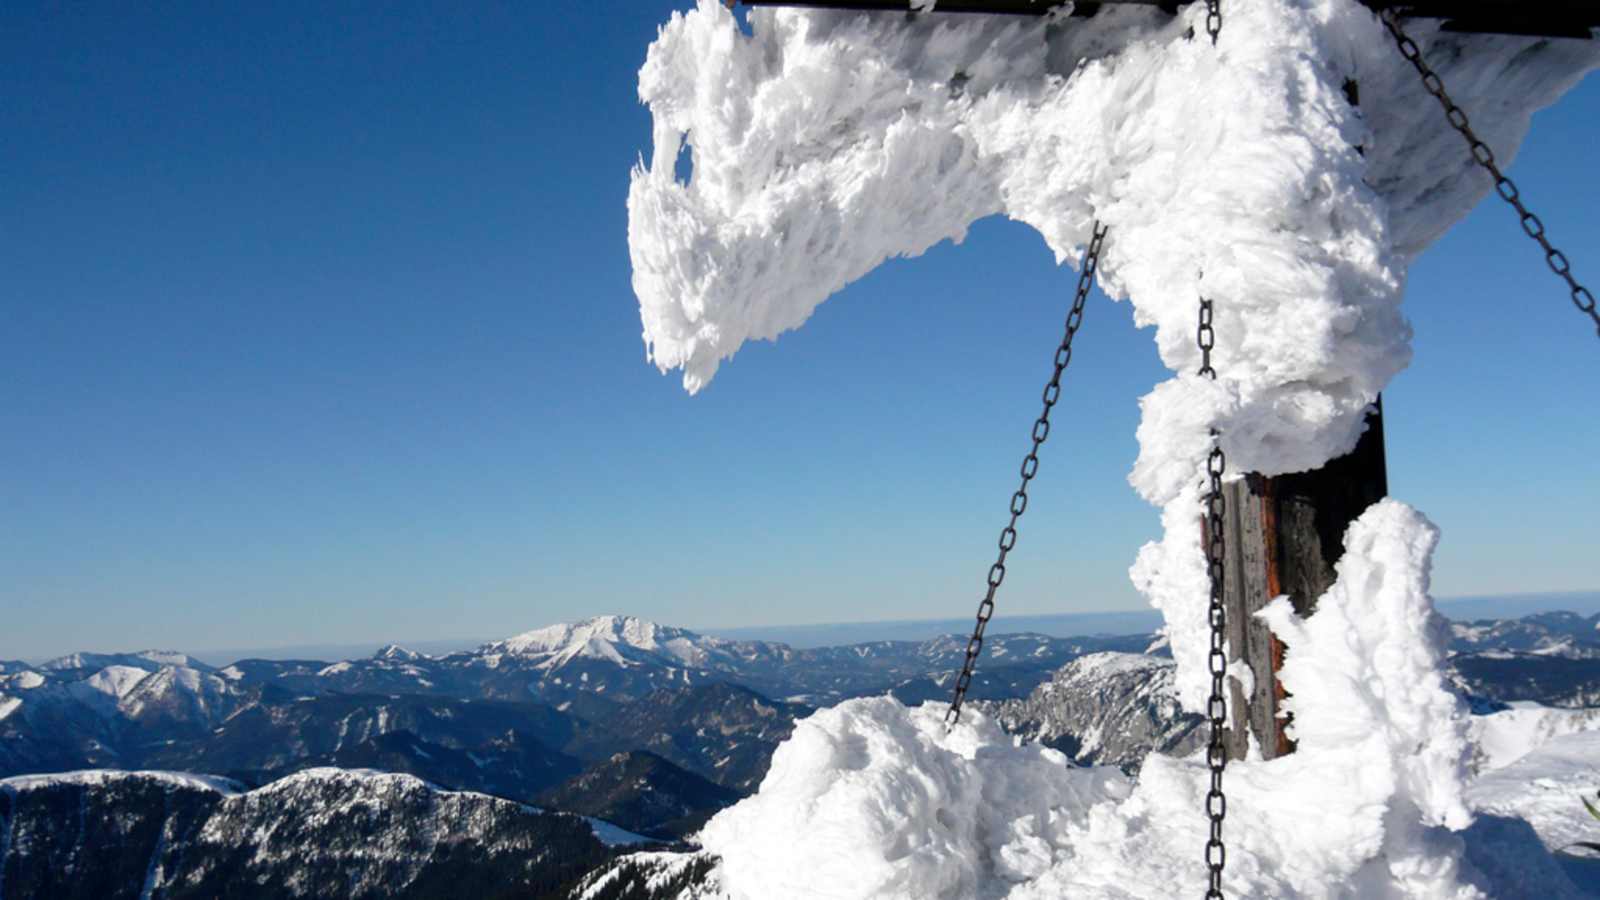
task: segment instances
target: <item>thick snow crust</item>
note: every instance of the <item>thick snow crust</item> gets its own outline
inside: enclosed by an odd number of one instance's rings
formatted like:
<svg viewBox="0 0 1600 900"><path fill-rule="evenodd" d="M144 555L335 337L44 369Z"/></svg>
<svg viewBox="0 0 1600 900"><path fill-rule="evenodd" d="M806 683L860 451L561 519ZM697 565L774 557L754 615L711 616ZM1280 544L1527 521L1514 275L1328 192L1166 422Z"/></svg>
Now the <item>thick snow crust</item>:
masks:
<svg viewBox="0 0 1600 900"><path fill-rule="evenodd" d="M1572 709L1547 707L1537 703L1521 702L1510 704L1510 708L1482 716L1475 716L1472 721L1475 751L1474 766L1481 771L1500 770L1522 759L1557 738L1587 732L1600 732L1600 708ZM1594 763L1596 787L1600 789L1600 744L1598 744Z"/></svg>
<svg viewBox="0 0 1600 900"><path fill-rule="evenodd" d="M759 793L713 818L699 838L723 862L717 878L730 898L938 898L1171 897L1205 881L1200 852L1207 826L1201 810L1208 774L1201 760L1150 756L1135 784L1112 768L1071 768L1056 751L1016 745L991 722L971 711L947 734L938 705L909 710L889 698L851 701L804 719L777 753ZM1245 897L1453 897L1570 895L1572 887L1535 841L1499 849L1543 858L1541 866L1510 867L1524 882L1502 885L1464 861L1465 842L1456 833L1472 821L1463 797L1468 751L1467 712L1439 675L1448 629L1427 596L1429 561L1438 533L1420 514L1393 500L1369 509L1350 529L1336 582L1309 618L1295 622L1285 601L1265 614L1290 643L1283 673L1299 751L1285 758L1231 764L1226 775L1229 895ZM1529 872L1543 871L1550 884L1528 883Z"/></svg>
<svg viewBox="0 0 1600 900"><path fill-rule="evenodd" d="M1467 794L1475 808L1527 821L1552 851L1559 851L1579 841L1600 842L1600 825L1582 807L1580 798L1593 799L1600 788L1600 731L1584 731L1558 737L1503 769L1488 773L1474 782ZM1588 885L1600 894L1600 880ZM1590 871L1600 877L1600 865Z"/></svg>
<svg viewBox="0 0 1600 900"><path fill-rule="evenodd" d="M1147 444L1134 481L1159 503L1189 481L1209 423L1221 423L1238 468L1272 473L1310 468L1354 445L1366 405L1409 358L1408 333L1397 309L1407 261L1470 208L1489 188L1369 11L1351 0L1232 0L1219 47L1186 37L1196 11L1174 18L1146 9L1106 9L1092 19L1052 22L1027 18L756 11L746 36L719 2L703 0L663 28L640 73L640 92L655 120L653 157L635 171L629 197L631 258L650 357L662 368L683 368L686 388L698 391L746 339L770 339L801 324L821 301L890 257L919 254L985 216L1002 213L1036 227L1060 261L1075 261L1097 217L1111 228L1100 273L1109 294L1132 298L1139 323L1156 326L1161 356L1176 372L1193 372L1197 296L1217 298L1219 386L1177 378L1146 399L1146 430L1193 436L1186 447ZM1507 159L1514 155L1533 110L1552 101L1596 62L1588 42L1438 35L1421 21L1412 26L1484 137ZM686 139L694 174L685 184L674 173ZM1346 80L1360 84L1360 109L1346 99Z"/></svg>

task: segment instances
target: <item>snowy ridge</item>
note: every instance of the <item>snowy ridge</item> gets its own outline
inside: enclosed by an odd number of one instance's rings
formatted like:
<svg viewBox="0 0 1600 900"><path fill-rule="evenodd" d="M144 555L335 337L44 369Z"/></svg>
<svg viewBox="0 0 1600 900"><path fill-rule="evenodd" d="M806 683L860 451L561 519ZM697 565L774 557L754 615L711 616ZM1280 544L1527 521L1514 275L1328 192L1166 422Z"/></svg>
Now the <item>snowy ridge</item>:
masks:
<svg viewBox="0 0 1600 900"><path fill-rule="evenodd" d="M64 690L90 707L100 709L105 715L120 715L134 720L149 715L171 714L204 722L218 720L231 711L234 694L227 681L215 674L181 666L164 666L151 670L121 665L110 665L85 679L65 685Z"/></svg>
<svg viewBox="0 0 1600 900"><path fill-rule="evenodd" d="M615 896L620 889L622 897L670 897L674 900L718 900L722 895L714 881L708 883L702 871L714 864L706 855L655 851L629 854L586 876L574 889L570 900L596 900L603 896Z"/></svg>
<svg viewBox="0 0 1600 900"><path fill-rule="evenodd" d="M541 668L556 670L576 660L598 660L624 667L646 664L691 669L716 669L738 664L754 652L760 654L783 646L749 642L736 642L703 636L684 629L664 626L630 616L606 615L529 631L506 640L485 644L476 653L490 660L504 655L535 659Z"/></svg>
<svg viewBox="0 0 1600 900"><path fill-rule="evenodd" d="M80 652L58 657L41 664L38 668L52 671L82 669L103 669L114 666L130 667L150 671L155 671L165 667L182 667L210 672L211 667L181 652L170 650L144 650L139 652L110 654Z"/></svg>
<svg viewBox="0 0 1600 900"><path fill-rule="evenodd" d="M379 660L398 660L407 661L428 659L433 658L426 654L413 651L396 644L389 644L375 652L372 658Z"/></svg>
<svg viewBox="0 0 1600 900"><path fill-rule="evenodd" d="M1555 739L1569 735L1600 731L1600 708L1578 709L1553 708L1533 703L1511 703L1509 709L1473 717L1474 768L1480 771L1498 770L1517 762ZM1596 781L1600 781L1600 756L1595 759Z"/></svg>
<svg viewBox="0 0 1600 900"><path fill-rule="evenodd" d="M353 802L368 802L385 793L425 792L445 797L475 798L483 802L512 804L510 800L476 792L449 790L409 774L367 769L346 769L331 767L316 767L299 771L257 788L249 789L237 781L220 776L170 771L128 771L109 769L17 776L0 779L0 792L20 793L62 786L97 787L128 781L149 781L168 786L207 791L226 797L238 797L252 803L275 804L274 795L298 793L309 789L325 791L331 788L345 791ZM609 847L656 843L654 839L635 834L608 822L591 817L577 817L587 823L597 839ZM325 818L339 815L338 809L324 809L317 814ZM525 804L513 804L529 812L543 813L547 811Z"/></svg>
<svg viewBox="0 0 1600 900"><path fill-rule="evenodd" d="M563 661L583 655L616 660L620 659L614 648L620 645L644 651L663 651L662 639L679 647L683 641L708 640L681 629L665 628L654 623L627 616L606 615L587 619L574 623L557 624L529 631L505 640L484 645L481 652L523 655L547 655Z"/></svg>
<svg viewBox="0 0 1600 900"><path fill-rule="evenodd" d="M1484 620L1452 623L1453 649L1462 652L1483 652L1487 649L1579 659L1600 657L1600 614L1586 617L1570 612L1545 612L1514 619Z"/></svg>
<svg viewBox="0 0 1600 900"><path fill-rule="evenodd" d="M85 786L98 786L129 779L153 781L166 785L214 792L228 797L246 792L245 786L234 780L220 776L168 771L129 771L102 769L59 773L16 776L0 779L0 790L13 793L44 789L62 785Z"/></svg>

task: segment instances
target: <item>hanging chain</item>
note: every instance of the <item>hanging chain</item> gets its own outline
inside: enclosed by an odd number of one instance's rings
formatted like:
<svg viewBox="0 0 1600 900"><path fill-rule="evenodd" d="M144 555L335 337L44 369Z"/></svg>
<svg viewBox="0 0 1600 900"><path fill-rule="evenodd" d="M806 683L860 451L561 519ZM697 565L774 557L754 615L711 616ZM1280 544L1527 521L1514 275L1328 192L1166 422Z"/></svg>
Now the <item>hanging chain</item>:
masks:
<svg viewBox="0 0 1600 900"><path fill-rule="evenodd" d="M1206 28L1214 47L1219 37L1222 25L1222 18L1220 10L1220 0L1206 0L1207 11Z"/></svg>
<svg viewBox="0 0 1600 900"><path fill-rule="evenodd" d="M964 699L973 677L976 662L981 652L985 630L995 608L994 598L1006 574L1006 561L1017 540L1017 523L1027 508L1029 484L1036 474L1039 462L1038 451L1049 435L1051 412L1060 395L1062 377L1071 360L1073 338L1081 326L1086 301L1093 283L1102 247L1108 228L1095 221L1092 228L1092 237L1083 257L1072 307L1066 319L1064 334L1055 355L1053 373L1042 394L1043 408L1033 427L1031 448L1020 467L1021 484L1012 496L1009 522L1000 534L998 558L988 572L986 593L978 608L975 628L967 646L963 666L957 680L952 701L945 718L948 726L953 727L959 720Z"/></svg>
<svg viewBox="0 0 1600 900"><path fill-rule="evenodd" d="M1526 208L1515 183L1500 170L1491 148L1475 134L1464 111L1449 97L1439 76L1423 59L1420 48L1402 29L1399 15L1394 8L1386 8L1380 14L1381 20L1395 41L1401 54L1420 74L1425 88L1441 105L1451 126L1467 141L1474 160L1493 177L1496 193L1517 212L1523 231L1541 247L1551 270L1566 282L1572 301L1580 313L1587 315L1595 323L1597 335L1600 335L1600 314L1593 294L1573 277L1568 257L1550 243L1541 220Z"/></svg>
<svg viewBox="0 0 1600 900"><path fill-rule="evenodd" d="M1210 771L1210 783L1205 806L1211 830L1204 853L1209 875L1208 900L1222 900L1222 873L1227 859L1221 831L1227 807L1223 788L1223 774L1228 760L1224 740L1226 705L1224 693L1227 658L1225 650L1225 548L1224 525L1225 503L1222 480L1226 464L1217 429L1212 428L1212 445L1207 462L1209 488L1206 498L1205 540L1210 594L1208 612L1210 627L1209 669L1211 677L1211 691L1206 712L1211 726L1206 758ZM1213 326L1213 302L1203 296L1200 301L1197 340L1202 356L1202 363L1198 374L1216 380L1217 374L1210 361L1215 338Z"/></svg>

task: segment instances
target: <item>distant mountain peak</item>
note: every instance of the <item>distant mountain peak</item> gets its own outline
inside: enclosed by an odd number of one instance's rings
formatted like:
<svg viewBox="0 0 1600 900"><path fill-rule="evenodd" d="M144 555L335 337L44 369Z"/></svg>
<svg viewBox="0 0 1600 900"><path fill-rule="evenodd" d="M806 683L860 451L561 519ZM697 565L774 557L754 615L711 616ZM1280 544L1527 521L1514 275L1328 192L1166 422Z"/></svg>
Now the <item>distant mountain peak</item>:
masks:
<svg viewBox="0 0 1600 900"><path fill-rule="evenodd" d="M631 616L605 615L573 622L553 625L526 632L505 640L484 645L479 652L485 654L505 654L522 657L542 658L541 668L556 669L578 659L603 660L624 667L646 662L675 666L694 667L702 665L708 656L722 648L727 642Z"/></svg>
<svg viewBox="0 0 1600 900"><path fill-rule="evenodd" d="M425 654L411 650L400 645L391 643L381 648L373 654L372 658L376 660L404 660L409 661L430 658Z"/></svg>
<svg viewBox="0 0 1600 900"><path fill-rule="evenodd" d="M83 652L73 653L50 660L38 666L42 670L61 671L84 669L101 669L111 666L122 666L153 671L169 666L190 668L209 672L211 667L182 652L172 650L148 649L135 652L110 654Z"/></svg>
<svg viewBox="0 0 1600 900"><path fill-rule="evenodd" d="M569 623L556 624L529 631L491 645L501 652L527 655L547 653L555 653L596 642L624 645L644 650L659 650L663 641L676 639L705 640L686 630L664 626L636 617L621 615L604 615Z"/></svg>

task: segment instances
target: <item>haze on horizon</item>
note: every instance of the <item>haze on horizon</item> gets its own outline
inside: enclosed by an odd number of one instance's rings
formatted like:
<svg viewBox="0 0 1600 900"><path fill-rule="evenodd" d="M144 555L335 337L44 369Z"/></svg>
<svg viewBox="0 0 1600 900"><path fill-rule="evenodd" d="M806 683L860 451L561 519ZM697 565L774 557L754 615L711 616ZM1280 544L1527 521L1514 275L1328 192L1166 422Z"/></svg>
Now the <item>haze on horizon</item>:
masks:
<svg viewBox="0 0 1600 900"><path fill-rule="evenodd" d="M673 3L649 3L625 16L568 17L553 30L535 9L501 9L448 20L389 9L380 27L306 5L223 11L195 5L159 18L135 10L15 8L0 39L0 74L15 101L0 110L3 212L5 410L0 658L37 658L76 650L360 645L416 638L472 642L614 610L704 630L821 622L966 619L976 601L1072 281L1026 227L988 219L965 242L885 266L825 305L803 331L743 352L695 399L645 362L628 274L623 200L630 166L649 146L649 118L635 98L635 69ZM1488 201L1414 266L1406 308L1416 329L1416 361L1385 396L1391 489L1441 525L1437 597L1600 589L1588 540L1600 499L1600 422L1589 414L1595 348L1505 210ZM1001 603L1002 616L1144 610L1125 572L1159 521L1126 485L1140 396L1165 374L1126 307L1094 296ZM1600 121L1600 84L1591 79L1537 118L1512 173L1566 247L1600 247L1600 186L1586 153ZM1575 252L1574 265L1591 272L1600 260Z"/></svg>

